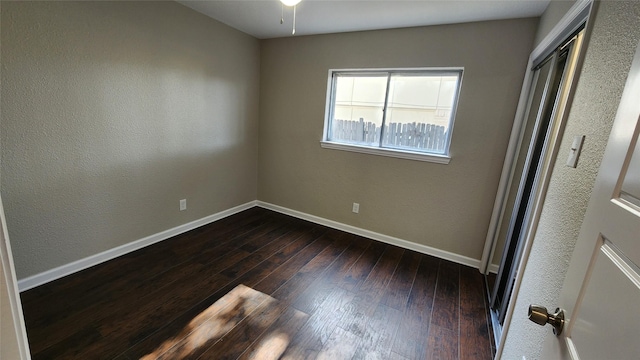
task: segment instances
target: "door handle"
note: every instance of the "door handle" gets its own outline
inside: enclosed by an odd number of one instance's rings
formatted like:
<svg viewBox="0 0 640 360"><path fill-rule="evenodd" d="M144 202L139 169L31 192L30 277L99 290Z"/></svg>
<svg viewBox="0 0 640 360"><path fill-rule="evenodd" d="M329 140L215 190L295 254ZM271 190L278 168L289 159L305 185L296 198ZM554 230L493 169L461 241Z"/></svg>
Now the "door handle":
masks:
<svg viewBox="0 0 640 360"><path fill-rule="evenodd" d="M549 314L546 308L542 306L538 305L530 305L528 311L528 318L533 322L542 326L546 325L547 323L553 325L553 333L558 337L562 332L565 321L564 311L557 307L554 314Z"/></svg>

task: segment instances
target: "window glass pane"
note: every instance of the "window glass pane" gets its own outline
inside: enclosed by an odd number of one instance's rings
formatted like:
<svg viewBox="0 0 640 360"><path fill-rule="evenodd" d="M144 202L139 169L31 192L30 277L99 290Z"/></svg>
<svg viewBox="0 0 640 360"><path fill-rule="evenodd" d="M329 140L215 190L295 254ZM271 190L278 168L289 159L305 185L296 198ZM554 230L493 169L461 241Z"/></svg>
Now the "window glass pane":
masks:
<svg viewBox="0 0 640 360"><path fill-rule="evenodd" d="M446 139L450 130L451 116L454 104L458 80L456 75L439 76L402 74L393 74L390 81L388 105L382 145L388 147L437 153L445 153Z"/></svg>
<svg viewBox="0 0 640 360"><path fill-rule="evenodd" d="M335 80L333 116L329 134L329 140L362 145L379 146L380 132L382 122L387 82L387 75L357 76L338 75Z"/></svg>
<svg viewBox="0 0 640 360"><path fill-rule="evenodd" d="M322 141L347 145L362 145L387 151L373 153L394 156L406 152L448 156L454 116L463 69L426 69L384 69L332 71L331 76L330 101L328 114L325 120L326 132Z"/></svg>

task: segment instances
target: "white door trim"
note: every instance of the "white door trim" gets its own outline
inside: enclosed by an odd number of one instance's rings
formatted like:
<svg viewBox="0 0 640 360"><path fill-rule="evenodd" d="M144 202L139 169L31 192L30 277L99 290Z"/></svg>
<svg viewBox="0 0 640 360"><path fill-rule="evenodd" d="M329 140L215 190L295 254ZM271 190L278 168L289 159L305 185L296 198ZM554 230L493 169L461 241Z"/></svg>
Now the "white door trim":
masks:
<svg viewBox="0 0 640 360"><path fill-rule="evenodd" d="M0 200L0 221L1 225L0 238L0 262L1 270L0 275L5 277L4 282L7 288L12 319L2 319L2 321L10 320L13 322L13 326L18 344L18 351L21 360L27 360L31 359L26 331L19 294L11 249L8 237L4 212L1 197Z"/></svg>

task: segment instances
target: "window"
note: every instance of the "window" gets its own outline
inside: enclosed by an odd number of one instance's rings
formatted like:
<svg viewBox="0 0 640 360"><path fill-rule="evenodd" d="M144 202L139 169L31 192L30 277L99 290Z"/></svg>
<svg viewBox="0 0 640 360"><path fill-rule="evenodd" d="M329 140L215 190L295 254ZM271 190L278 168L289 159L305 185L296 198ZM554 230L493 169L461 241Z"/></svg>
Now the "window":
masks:
<svg viewBox="0 0 640 360"><path fill-rule="evenodd" d="M456 107L462 79L462 69L417 69L403 70L331 70L330 74L324 136L322 143L322 147L443 163L449 163L449 147Z"/></svg>

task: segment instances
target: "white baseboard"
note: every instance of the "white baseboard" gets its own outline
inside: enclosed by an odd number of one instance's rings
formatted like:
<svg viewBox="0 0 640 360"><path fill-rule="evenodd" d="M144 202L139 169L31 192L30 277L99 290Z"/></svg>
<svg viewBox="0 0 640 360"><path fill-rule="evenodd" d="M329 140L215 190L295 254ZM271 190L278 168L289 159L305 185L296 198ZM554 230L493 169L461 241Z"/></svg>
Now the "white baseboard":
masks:
<svg viewBox="0 0 640 360"><path fill-rule="evenodd" d="M409 241L386 235L319 217L262 201L257 201L257 206L278 212L315 223L343 231L397 246L433 256L471 267L479 269L480 260L471 258Z"/></svg>
<svg viewBox="0 0 640 360"><path fill-rule="evenodd" d="M35 287L58 279L123 255L194 229L237 213L256 206L258 201L250 201L250 202L225 210L191 222L143 238L67 264L20 280L18 282L18 288L20 292L28 290Z"/></svg>
<svg viewBox="0 0 640 360"><path fill-rule="evenodd" d="M23 279L18 281L18 290L22 292L83 270L115 258L186 232L232 215L256 206L271 210L322 225L361 236L433 256L479 269L480 262L479 260L420 244L345 224L312 215L273 204L255 200L205 217L117 247L61 266ZM489 271L497 274L498 266L493 264L489 266Z"/></svg>
<svg viewBox="0 0 640 360"><path fill-rule="evenodd" d="M488 267L488 272L491 273L497 274L499 269L499 265L495 264L490 264Z"/></svg>

